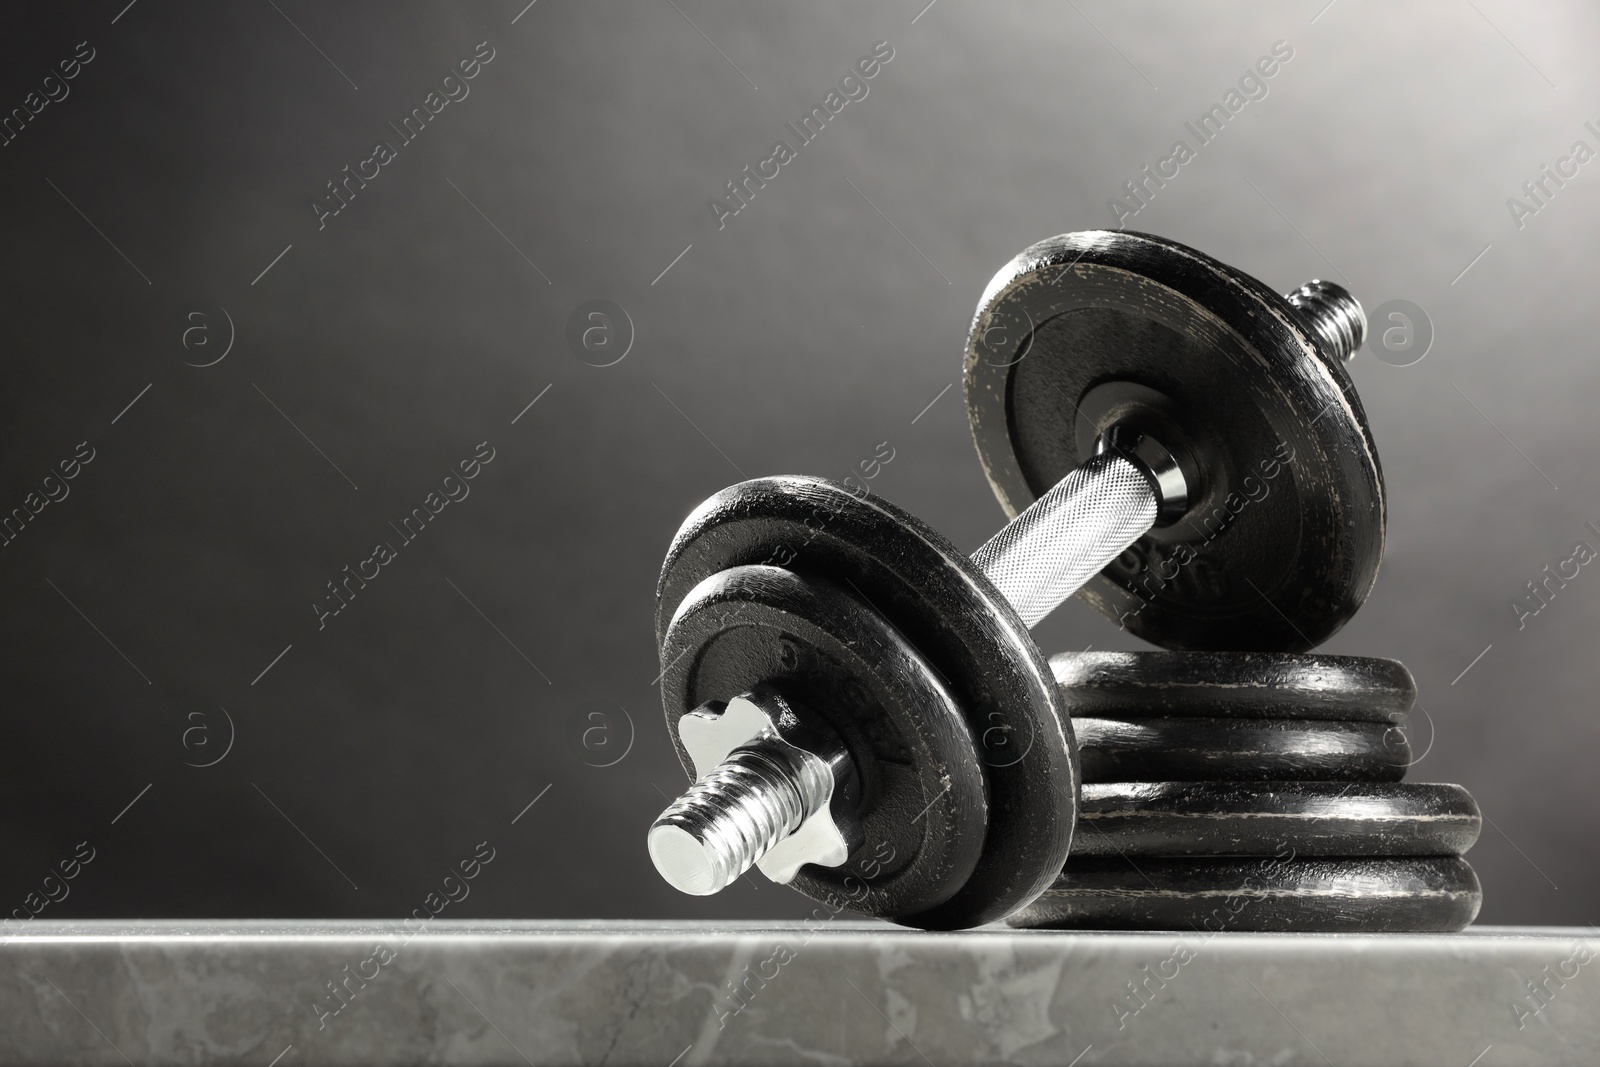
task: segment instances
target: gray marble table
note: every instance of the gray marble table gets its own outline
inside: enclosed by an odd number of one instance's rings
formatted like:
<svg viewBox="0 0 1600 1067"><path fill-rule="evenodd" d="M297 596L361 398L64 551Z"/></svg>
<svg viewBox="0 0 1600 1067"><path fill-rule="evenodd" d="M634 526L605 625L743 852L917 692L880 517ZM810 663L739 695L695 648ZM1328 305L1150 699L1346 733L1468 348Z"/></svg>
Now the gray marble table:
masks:
<svg viewBox="0 0 1600 1067"><path fill-rule="evenodd" d="M1439 1064L1457 1067L1600 1062L1600 939L1590 929L1480 928L1453 935L1084 934L987 929L957 934L930 934L839 919L802 924L435 921L410 928L395 922L43 922L15 926L0 949L0 1062L7 1064L235 1063L284 1067L301 1064L644 1064L653 1067L698 1067L703 1064L1061 1064Z"/></svg>

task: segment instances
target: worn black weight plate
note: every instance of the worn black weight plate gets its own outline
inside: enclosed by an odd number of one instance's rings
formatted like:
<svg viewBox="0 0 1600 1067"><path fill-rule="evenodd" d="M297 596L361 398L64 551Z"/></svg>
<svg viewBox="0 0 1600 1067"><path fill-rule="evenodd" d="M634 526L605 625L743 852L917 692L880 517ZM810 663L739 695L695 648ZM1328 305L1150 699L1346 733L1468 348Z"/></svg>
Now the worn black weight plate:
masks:
<svg viewBox="0 0 1600 1067"><path fill-rule="evenodd" d="M963 928L995 921L1032 899L1052 882L1068 852L1075 815L1078 769L1070 729L1053 677L1020 618L962 553L919 520L873 495L856 495L838 483L806 477L775 477L744 482L712 496L689 516L670 547L658 587L657 634L663 639L675 609L704 578L737 565L777 565L842 585L883 616L936 669L959 704L979 748L989 799L989 822L976 872L953 898L927 912L893 917L899 923L930 928ZM664 691L668 717L687 711Z"/></svg>
<svg viewBox="0 0 1600 1067"><path fill-rule="evenodd" d="M1458 855L1470 849L1481 831L1481 815L1473 797L1459 785L1426 783L1216 782L1171 782L1167 783L1106 783L1083 786L1072 852L1073 856L1268 856L1290 852L1298 856L1407 856Z"/></svg>
<svg viewBox="0 0 1600 1067"><path fill-rule="evenodd" d="M1259 281L1174 241L1132 232L1088 231L1051 238L1024 250L991 280L973 320L965 360L966 403L974 439L992 488L1012 517L1088 458L1097 435L1116 421L1150 433L1182 457L1191 484L1191 507L1178 523L1145 535L1086 585L1080 594L1098 610L1158 646L1193 649L1306 650L1339 630L1362 603L1375 580L1384 541L1385 501L1379 461L1361 405L1345 368L1319 345L1298 311Z"/></svg>
<svg viewBox="0 0 1600 1067"><path fill-rule="evenodd" d="M859 778L859 796L837 798L835 808L858 816L863 838L853 850L855 860L839 867L804 866L791 885L817 899L850 898L852 909L880 917L922 913L944 902L966 883L978 863L987 824L987 802L978 748L960 707L931 666L877 613L831 582L768 566L743 566L706 577L680 604L670 623L661 651L670 668L663 677L664 697L672 736L678 739L677 716L712 700L724 700L766 682L776 686L785 699L827 722L852 754Z"/></svg>
<svg viewBox="0 0 1600 1067"><path fill-rule="evenodd" d="M1093 652L1053 655L1049 663L1071 714L1122 718L1172 716L1288 718L1379 722L1398 725L1416 702L1416 685L1409 671L1398 661L1366 657L1271 653Z"/></svg>
<svg viewBox="0 0 1600 1067"><path fill-rule="evenodd" d="M1460 857L1299 859L1285 856L1242 859L1143 859L1134 866L1122 858L1072 858L1055 885L1039 899L1007 920L1014 927L1075 929L1169 930L1205 934L1227 931L1322 932L1437 932L1461 930L1472 922L1481 907L1482 891L1472 867Z"/></svg>
<svg viewBox="0 0 1600 1067"><path fill-rule="evenodd" d="M1293 780L1399 782L1412 761L1408 739L1399 727L1379 723L1307 720L1194 718L1087 718L1074 716L1073 722L1084 783L1212 781L1252 782Z"/></svg>

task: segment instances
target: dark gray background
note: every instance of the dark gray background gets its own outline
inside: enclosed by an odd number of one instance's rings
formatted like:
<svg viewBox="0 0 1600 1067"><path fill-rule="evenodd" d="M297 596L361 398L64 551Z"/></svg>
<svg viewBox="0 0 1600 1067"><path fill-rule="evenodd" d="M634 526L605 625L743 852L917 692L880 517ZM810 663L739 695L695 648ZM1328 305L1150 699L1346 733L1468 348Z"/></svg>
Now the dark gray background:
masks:
<svg viewBox="0 0 1600 1067"><path fill-rule="evenodd" d="M1490 820L1475 851L1488 922L1581 923L1596 917L1595 646L1600 580L1588 567L1520 632L1508 602L1597 523L1594 241L1600 230L1600 162L1588 165L1519 231L1504 202L1600 119L1593 9L1512 3L1171 5L801 4L569 2L430 5L113 1L0 14L0 109L10 111L83 39L97 56L0 156L5 359L0 509L16 507L84 439L98 456L0 555L4 670L0 912L11 912L82 839L98 851L50 916L401 916L485 838L498 855L455 916L795 916L807 902L754 876L710 901L676 896L649 869L643 829L682 780L658 715L651 605L658 562L677 524L701 498L744 475L790 472L844 477L884 439L896 454L872 487L972 549L1000 522L967 435L956 376L967 323L987 279L1024 245L1058 232L1113 224L1107 201L1280 39L1295 57L1132 224L1192 244L1285 290L1318 274L1345 281L1368 306L1406 298L1424 307L1438 336L1424 361L1397 369L1364 352L1353 365L1389 478L1389 551L1372 600L1327 649L1407 661L1438 736L1413 776L1467 784ZM896 51L869 89L719 232L705 203L882 39ZM496 52L471 87L320 233L309 203L485 40ZM311 604L484 439L497 458L344 612L319 631ZM569 314L594 297L624 306L638 338L617 366L586 366L563 340ZM1136 645L1075 602L1037 631L1045 650ZM587 701L613 706L610 735L579 744ZM212 347L182 344L193 311L205 312Z"/></svg>

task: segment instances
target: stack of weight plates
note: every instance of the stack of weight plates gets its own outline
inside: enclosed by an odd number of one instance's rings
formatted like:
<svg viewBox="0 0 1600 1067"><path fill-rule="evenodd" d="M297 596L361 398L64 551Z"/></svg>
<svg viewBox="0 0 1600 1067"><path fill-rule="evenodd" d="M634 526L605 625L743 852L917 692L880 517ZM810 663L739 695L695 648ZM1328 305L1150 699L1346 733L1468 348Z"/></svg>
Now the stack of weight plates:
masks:
<svg viewBox="0 0 1600 1067"><path fill-rule="evenodd" d="M1253 653L1091 652L1060 654L1050 661L1073 718L1082 764L1082 800L1070 858L1051 890L1007 921L1021 927L1219 931L1447 931L1468 926L1479 910L1482 889L1462 854L1477 840L1482 820L1474 799L1461 786L1402 782L1413 756L1401 726L1415 701L1415 683L1404 665L1390 660L1337 656Z"/></svg>

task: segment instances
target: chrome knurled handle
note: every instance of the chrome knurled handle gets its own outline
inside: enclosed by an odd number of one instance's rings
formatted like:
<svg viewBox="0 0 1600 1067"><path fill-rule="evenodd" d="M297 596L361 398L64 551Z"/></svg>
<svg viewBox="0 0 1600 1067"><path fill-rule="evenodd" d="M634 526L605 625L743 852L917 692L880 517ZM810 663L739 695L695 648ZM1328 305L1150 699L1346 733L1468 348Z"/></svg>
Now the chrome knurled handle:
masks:
<svg viewBox="0 0 1600 1067"><path fill-rule="evenodd" d="M1157 519L1158 503L1154 484L1145 468L1118 452L1107 451L1095 456L1065 477L983 545L970 558L1008 600L1030 630L1149 529Z"/></svg>

